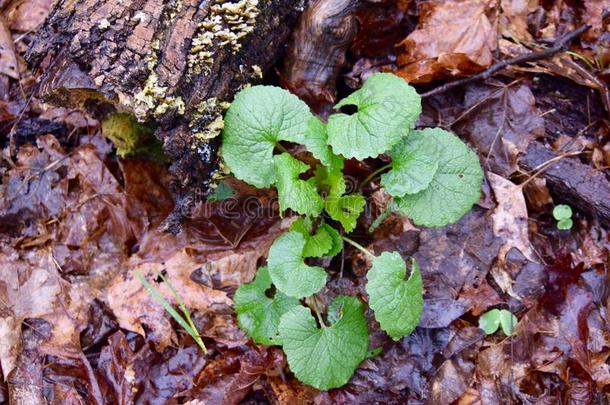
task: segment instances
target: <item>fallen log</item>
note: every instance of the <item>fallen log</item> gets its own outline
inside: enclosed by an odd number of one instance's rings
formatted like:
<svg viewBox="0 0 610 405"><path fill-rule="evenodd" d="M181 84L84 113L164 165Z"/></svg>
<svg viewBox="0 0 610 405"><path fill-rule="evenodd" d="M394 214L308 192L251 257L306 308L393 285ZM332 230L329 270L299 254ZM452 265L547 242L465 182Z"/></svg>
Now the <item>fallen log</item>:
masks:
<svg viewBox="0 0 610 405"><path fill-rule="evenodd" d="M526 154L519 159L519 167L531 173L541 170L539 176L545 179L554 197L560 202L567 203L590 216L597 219L606 226L610 226L610 182L604 173L596 170L592 166L580 162L577 158L569 157L557 159L557 155L539 142L532 142L529 146Z"/></svg>
<svg viewBox="0 0 610 405"><path fill-rule="evenodd" d="M236 91L261 79L263 74L277 59L305 0L172 0L165 2L154 0L59 0L27 53L28 64L42 72L38 96L53 104L87 109L100 117L114 111L134 113L140 121L153 121L157 127L156 134L171 162L172 188L176 198L176 208L166 223L166 229L175 232L195 201L205 198L219 169L218 151L223 113Z"/></svg>

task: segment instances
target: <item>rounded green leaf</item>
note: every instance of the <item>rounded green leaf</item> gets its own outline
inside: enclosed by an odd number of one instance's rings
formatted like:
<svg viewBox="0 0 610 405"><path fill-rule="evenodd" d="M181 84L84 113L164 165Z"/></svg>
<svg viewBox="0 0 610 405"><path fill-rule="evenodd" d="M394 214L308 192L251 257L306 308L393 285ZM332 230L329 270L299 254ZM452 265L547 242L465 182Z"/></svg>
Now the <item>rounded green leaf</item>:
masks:
<svg viewBox="0 0 610 405"><path fill-rule="evenodd" d="M327 166L331 165L332 152L327 142L327 132L326 125L319 118L312 116L308 122L307 130L303 135L291 136L284 140L304 145L309 152L323 164Z"/></svg>
<svg viewBox="0 0 610 405"><path fill-rule="evenodd" d="M513 315L510 311L506 310L501 310L500 312L499 319L502 330L506 336L512 336L515 332L515 328L518 322L518 320L515 315Z"/></svg>
<svg viewBox="0 0 610 405"><path fill-rule="evenodd" d="M413 220L415 224L431 227L440 227L457 221L470 210L480 197L480 190L483 178L483 173L477 156L468 146L452 133L438 128L429 128L419 131L414 131L430 141L438 143L439 157L439 166L428 187L418 193L396 198L396 204L399 210Z"/></svg>
<svg viewBox="0 0 610 405"><path fill-rule="evenodd" d="M287 153L281 153L283 154L274 156L274 160L276 172L276 189L277 187L280 210L283 211L289 208L303 215L315 216L319 215L323 208L324 203L317 191L314 177L306 181L299 179L299 175L306 172L310 167L306 164L296 159Z"/></svg>
<svg viewBox="0 0 610 405"><path fill-rule="evenodd" d="M329 309L329 318L336 320L331 326L318 327L317 323L310 310L302 306L294 308L281 317L279 328L279 332L283 347L291 370L300 381L321 390L326 390L342 386L347 383L360 363L368 356L368 330L366 320L364 316L364 306L357 298L345 296L338 296L331 305Z"/></svg>
<svg viewBox="0 0 610 405"><path fill-rule="evenodd" d="M571 218L573 214L571 207L569 205L561 204L554 207L553 212L553 217L558 221Z"/></svg>
<svg viewBox="0 0 610 405"><path fill-rule="evenodd" d="M239 325L256 343L268 345L275 345L280 344L278 333L278 326L280 318L286 312L300 304L298 299L284 295L284 294L277 290L272 299L266 295L266 291L272 286L272 282L268 272L267 266L259 268L256 276L253 282L246 284L242 284L237 290L234 298L235 308Z"/></svg>
<svg viewBox="0 0 610 405"><path fill-rule="evenodd" d="M421 112L421 98L414 89L404 79L389 73L374 73L364 84L360 89L338 103L334 108L338 109L347 105L353 105L357 107L357 112L352 115L340 113L334 114L329 117L327 126L328 136L328 142L335 154L340 154L347 158L356 158L360 160L369 157L375 157L387 151L396 144L413 128Z"/></svg>
<svg viewBox="0 0 610 405"><path fill-rule="evenodd" d="M492 334L496 332L500 324L500 316L501 314L499 309L493 309L480 316L479 321L479 328L483 329L486 334L488 335Z"/></svg>
<svg viewBox="0 0 610 405"><path fill-rule="evenodd" d="M225 116L222 138L222 149L221 153L224 161L235 177L260 188L271 186L275 181L275 174L273 160L273 150L279 140L289 140L301 137L308 131L309 120L312 116L308 106L302 101L287 91L277 87L269 86L255 86L239 91Z"/></svg>
<svg viewBox="0 0 610 405"><path fill-rule="evenodd" d="M395 197L400 197L406 194L414 194L423 190L428 187L434 176L439 166L438 151L438 146L437 142L431 140L420 131L415 131L402 140L391 150L389 154L392 160L391 164L392 170L386 173L381 176L381 184L388 193Z"/></svg>
<svg viewBox="0 0 610 405"><path fill-rule="evenodd" d="M566 218L568 219L563 219L559 221L558 220L557 227L560 230L568 230L572 228L573 226L573 220L570 218Z"/></svg>
<svg viewBox="0 0 610 405"><path fill-rule="evenodd" d="M302 234L295 231L291 231L282 235L274 241L270 249L267 262L270 276L277 289L287 295L298 298L309 296L321 290L324 286L326 282L326 274L323 268L316 266L309 266L304 263L304 250L306 242Z"/></svg>
<svg viewBox="0 0 610 405"><path fill-rule="evenodd" d="M366 290L369 297L369 305L374 312L375 318L380 324L381 328L394 340L398 340L412 332L419 323L423 310L423 290L421 274L418 266L413 258L412 263L412 269L410 277L405 281L406 271L406 264L398 252L384 252L378 257L374 258L372 267L367 274L367 281Z"/></svg>

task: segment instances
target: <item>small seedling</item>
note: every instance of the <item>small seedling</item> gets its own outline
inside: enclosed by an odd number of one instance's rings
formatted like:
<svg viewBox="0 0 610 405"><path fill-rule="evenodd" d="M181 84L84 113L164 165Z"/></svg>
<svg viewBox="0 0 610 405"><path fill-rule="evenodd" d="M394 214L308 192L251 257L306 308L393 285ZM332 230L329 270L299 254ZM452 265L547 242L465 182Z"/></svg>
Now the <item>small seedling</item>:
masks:
<svg viewBox="0 0 610 405"><path fill-rule="evenodd" d="M568 230L572 228L573 224L572 215L573 213L571 208L569 205L561 204L556 206L553 210L553 216L557 222L557 228L560 230Z"/></svg>
<svg viewBox="0 0 610 405"><path fill-rule="evenodd" d="M497 309L492 309L479 317L479 328L483 329L486 334L489 335L494 334L501 326L503 333L507 336L512 336L518 321L515 315L513 315L510 311L503 309L501 310Z"/></svg>
<svg viewBox="0 0 610 405"><path fill-rule="evenodd" d="M193 339L202 350L203 352L207 354L207 350L184 302L184 301L166 277L160 272L159 276L162 280L168 286L182 313L182 315L178 313L156 288L154 288L141 274L136 273L137 278L149 292L152 296L172 317Z"/></svg>
<svg viewBox="0 0 610 405"><path fill-rule="evenodd" d="M438 228L457 221L479 200L483 175L477 155L455 135L440 128L413 129L421 111L421 99L414 89L399 77L386 73L378 73L371 76L361 88L337 104L335 109L352 104L358 110L349 116L340 112L330 115L327 125L313 115L306 104L287 91L273 86L255 86L239 91L225 116L221 154L226 166L235 177L259 188L274 186L277 190L281 213L291 210L300 215L288 231L276 239L269 250L267 266L259 268L254 281L240 286L234 296L239 326L257 343L282 346L292 371L300 381L322 390L339 387L347 383L360 363L366 358L379 353L379 348L370 352L365 306L358 298L340 295L330 304L325 315L321 309L303 305L325 287L328 277L325 268L309 264L308 258L333 257L342 251L344 242L352 245L371 258L372 266L367 275L368 303L381 327L394 341L410 334L419 323L423 308L422 276L415 260L410 259L410 270L398 252L384 252L377 256L345 235L353 231L365 206L364 196L358 192L348 194L343 172L345 159L363 159L386 154L393 160L373 175L381 174L380 183L393 198L390 208L409 217L415 224ZM303 145L320 163L313 168L289 153L282 141Z"/></svg>

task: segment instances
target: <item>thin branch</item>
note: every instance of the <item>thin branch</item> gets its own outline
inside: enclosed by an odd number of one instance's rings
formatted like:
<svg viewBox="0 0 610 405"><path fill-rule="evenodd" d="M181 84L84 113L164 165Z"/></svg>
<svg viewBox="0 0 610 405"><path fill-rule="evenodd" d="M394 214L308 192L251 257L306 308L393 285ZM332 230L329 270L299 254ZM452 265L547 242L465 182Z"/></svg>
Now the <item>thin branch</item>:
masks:
<svg viewBox="0 0 610 405"><path fill-rule="evenodd" d="M591 27L587 24L583 24L578 28L566 34L554 41L553 46L549 48L539 51L535 51L499 62L491 66L487 69L475 75L445 84L422 94L421 97L428 97L445 92L456 87L459 87L469 83L490 78L497 72L509 66L542 59L549 57L561 51L575 39Z"/></svg>

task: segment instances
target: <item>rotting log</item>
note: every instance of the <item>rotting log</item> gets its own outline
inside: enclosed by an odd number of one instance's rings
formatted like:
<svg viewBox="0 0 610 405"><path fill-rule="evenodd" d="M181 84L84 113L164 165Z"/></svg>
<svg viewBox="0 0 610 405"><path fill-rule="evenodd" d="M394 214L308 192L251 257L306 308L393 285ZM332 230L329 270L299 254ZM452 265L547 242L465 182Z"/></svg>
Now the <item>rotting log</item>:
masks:
<svg viewBox="0 0 610 405"><path fill-rule="evenodd" d="M326 117L329 113L336 100L336 80L346 61L346 53L357 32L357 24L355 12L360 5L361 0L316 0L311 2L302 14L292 35L283 65L279 75L283 86L287 88L304 100L319 114Z"/></svg>
<svg viewBox="0 0 610 405"><path fill-rule="evenodd" d="M591 166L580 162L577 158L569 157L558 159L556 154L538 142L532 142L528 148L527 153L519 159L519 165L522 169L531 173L541 170L539 176L545 179L550 188L551 192L557 200L567 203L599 221L606 226L610 226L610 182L604 173L595 169Z"/></svg>
<svg viewBox="0 0 610 405"><path fill-rule="evenodd" d="M173 0L58 0L26 55L31 67L42 72L38 96L55 105L84 108L100 117L114 111L134 113L140 121L154 121L157 126L156 134L172 164L170 169L173 176L172 190L176 198L176 209L164 226L175 233L194 202L206 196L219 170L218 150L220 133L223 126L222 115L236 91L261 79L263 74L278 58L298 16L304 7L305 0Z"/></svg>

